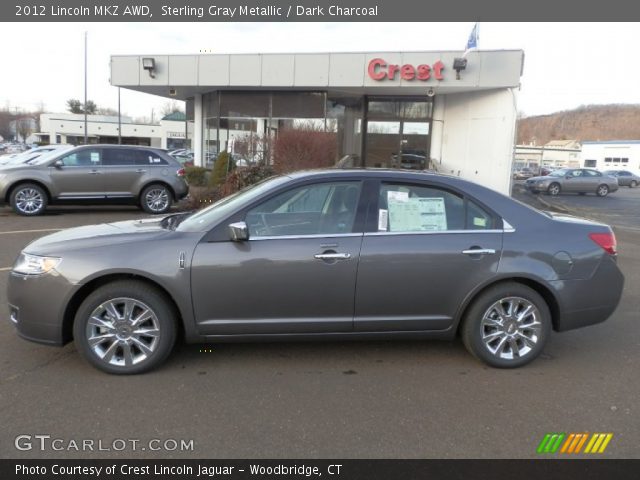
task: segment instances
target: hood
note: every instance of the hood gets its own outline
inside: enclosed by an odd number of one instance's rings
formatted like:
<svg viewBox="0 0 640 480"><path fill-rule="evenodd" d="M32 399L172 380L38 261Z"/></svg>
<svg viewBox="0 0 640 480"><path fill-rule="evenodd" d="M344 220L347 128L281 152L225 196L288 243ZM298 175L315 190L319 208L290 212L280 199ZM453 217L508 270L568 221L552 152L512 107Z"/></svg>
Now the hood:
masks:
<svg viewBox="0 0 640 480"><path fill-rule="evenodd" d="M37 255L51 255L86 248L94 248L107 245L124 244L132 242L147 241L174 234L173 230L168 230L162 227L163 217L147 219L85 226L68 229L39 238L24 248L25 252Z"/></svg>
<svg viewBox="0 0 640 480"><path fill-rule="evenodd" d="M534 176L536 177L531 177L526 181L538 181L549 180L553 178L554 177L546 176Z"/></svg>

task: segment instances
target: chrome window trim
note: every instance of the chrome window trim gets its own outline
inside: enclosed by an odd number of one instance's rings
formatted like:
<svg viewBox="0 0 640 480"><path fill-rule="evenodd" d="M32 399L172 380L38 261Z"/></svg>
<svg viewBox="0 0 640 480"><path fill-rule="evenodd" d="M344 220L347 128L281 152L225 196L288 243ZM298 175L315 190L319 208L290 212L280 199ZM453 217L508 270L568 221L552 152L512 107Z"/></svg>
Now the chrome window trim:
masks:
<svg viewBox="0 0 640 480"><path fill-rule="evenodd" d="M358 237L362 237L365 233L350 233L346 234L321 234L299 235L283 235L279 236L275 235L271 236L259 236L251 237L250 235L249 241L257 241L268 240L285 239L287 240L294 239L335 238Z"/></svg>
<svg viewBox="0 0 640 480"><path fill-rule="evenodd" d="M363 235L368 236L384 236L407 235L424 235L459 234L473 234L480 233L487 234L504 233L504 230L499 229L477 230L473 230L449 230L427 231L410 231L388 232L383 231L381 232L368 232Z"/></svg>
<svg viewBox="0 0 640 480"><path fill-rule="evenodd" d="M502 219L503 225L503 231L506 233L512 233L516 231L514 227L508 222L504 219Z"/></svg>

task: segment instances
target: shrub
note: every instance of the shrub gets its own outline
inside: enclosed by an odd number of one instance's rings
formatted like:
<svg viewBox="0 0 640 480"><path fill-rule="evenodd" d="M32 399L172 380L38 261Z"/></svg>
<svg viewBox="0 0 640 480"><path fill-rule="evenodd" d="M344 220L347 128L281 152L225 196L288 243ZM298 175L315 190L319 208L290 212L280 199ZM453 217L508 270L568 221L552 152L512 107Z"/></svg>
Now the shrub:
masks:
<svg viewBox="0 0 640 480"><path fill-rule="evenodd" d="M221 195L220 189L207 187L190 187L189 196L183 201L181 201L178 208L187 211L198 210L207 207L212 203L220 199Z"/></svg>
<svg viewBox="0 0 640 480"><path fill-rule="evenodd" d="M208 170L204 167L190 166L185 168L185 175L186 179L190 186L207 186L207 174Z"/></svg>
<svg viewBox="0 0 640 480"><path fill-rule="evenodd" d="M256 165L245 168L237 169L230 173L226 180L220 189L221 196L228 196L244 188L254 184L275 174L273 167L268 165Z"/></svg>
<svg viewBox="0 0 640 480"><path fill-rule="evenodd" d="M214 165L212 173L209 179L209 186L216 187L224 183L228 173L234 168L234 164L228 152L223 150L218 156Z"/></svg>
<svg viewBox="0 0 640 480"><path fill-rule="evenodd" d="M300 126L294 129L284 129L279 131L273 145L274 163L276 171L284 173L303 169L324 168L334 166L337 148L335 134L330 132L326 132L315 126L310 124Z"/></svg>

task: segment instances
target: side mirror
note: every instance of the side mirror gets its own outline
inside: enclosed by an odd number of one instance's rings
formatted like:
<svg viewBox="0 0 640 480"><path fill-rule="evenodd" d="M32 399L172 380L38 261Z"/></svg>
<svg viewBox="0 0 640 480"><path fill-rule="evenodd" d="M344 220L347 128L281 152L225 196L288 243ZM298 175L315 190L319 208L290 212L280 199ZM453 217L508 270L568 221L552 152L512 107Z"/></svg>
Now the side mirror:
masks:
<svg viewBox="0 0 640 480"><path fill-rule="evenodd" d="M228 225L229 229L230 239L235 242L240 242L249 240L249 234L247 226L244 221L233 223Z"/></svg>
<svg viewBox="0 0 640 480"><path fill-rule="evenodd" d="M59 159L53 163L53 166L58 169L62 168L64 165L63 161Z"/></svg>

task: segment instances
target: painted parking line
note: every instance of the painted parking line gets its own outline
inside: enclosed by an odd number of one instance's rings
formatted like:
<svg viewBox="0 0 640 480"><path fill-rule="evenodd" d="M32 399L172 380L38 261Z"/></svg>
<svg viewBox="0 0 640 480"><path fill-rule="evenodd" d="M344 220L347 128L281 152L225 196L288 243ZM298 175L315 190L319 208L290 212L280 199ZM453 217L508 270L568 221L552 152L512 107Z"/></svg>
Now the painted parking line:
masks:
<svg viewBox="0 0 640 480"><path fill-rule="evenodd" d="M18 230L12 231L0 232L0 235L13 234L31 233L46 232L51 232L64 230L61 228L56 228L54 229L45 229L23 230Z"/></svg>

